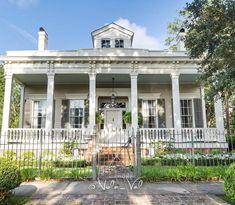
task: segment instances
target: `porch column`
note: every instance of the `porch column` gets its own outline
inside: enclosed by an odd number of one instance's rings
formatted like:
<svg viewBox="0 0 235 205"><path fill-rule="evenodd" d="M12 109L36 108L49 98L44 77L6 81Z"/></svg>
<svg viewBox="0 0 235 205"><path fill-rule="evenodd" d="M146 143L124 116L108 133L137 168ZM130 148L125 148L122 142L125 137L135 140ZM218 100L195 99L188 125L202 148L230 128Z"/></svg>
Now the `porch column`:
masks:
<svg viewBox="0 0 235 205"><path fill-rule="evenodd" d="M201 94L202 108L203 123L203 128L207 128L207 122L206 113L206 109L205 96L204 87L200 87Z"/></svg>
<svg viewBox="0 0 235 205"><path fill-rule="evenodd" d="M134 73L135 74L130 74L131 82L131 119L132 129L134 129L134 133L136 133L138 126L138 93L137 80L138 74Z"/></svg>
<svg viewBox="0 0 235 205"><path fill-rule="evenodd" d="M177 74L173 73L172 75L171 73L172 85L172 90L173 106L173 116L174 124L174 128L180 129L181 127L181 121L180 104L180 100L179 83L179 74Z"/></svg>
<svg viewBox="0 0 235 205"><path fill-rule="evenodd" d="M10 111L11 103L12 87L13 75L11 74L7 74L5 77L5 84L4 99L3 112L2 119L2 123L1 140L1 144L6 143L7 143L7 139L6 137L7 131L9 127L10 121Z"/></svg>
<svg viewBox="0 0 235 205"><path fill-rule="evenodd" d="M95 73L91 73L90 75L89 73L89 128L92 129L95 127L96 123L96 105L95 107L96 101L96 75Z"/></svg>
<svg viewBox="0 0 235 205"><path fill-rule="evenodd" d="M224 131L224 124L223 109L222 100L218 98L215 97L214 100L214 106L215 114L216 124L216 128L220 131Z"/></svg>
<svg viewBox="0 0 235 205"><path fill-rule="evenodd" d="M49 73L51 74L47 74L48 79L47 88L47 100L46 117L46 131L49 132L52 130L53 126L53 113L54 107L53 109L54 105L54 78L55 74L53 73L54 74Z"/></svg>
<svg viewBox="0 0 235 205"><path fill-rule="evenodd" d="M23 128L24 126L24 111L25 97L25 86L23 85L21 85L21 91L20 106L20 115L19 124L19 128Z"/></svg>

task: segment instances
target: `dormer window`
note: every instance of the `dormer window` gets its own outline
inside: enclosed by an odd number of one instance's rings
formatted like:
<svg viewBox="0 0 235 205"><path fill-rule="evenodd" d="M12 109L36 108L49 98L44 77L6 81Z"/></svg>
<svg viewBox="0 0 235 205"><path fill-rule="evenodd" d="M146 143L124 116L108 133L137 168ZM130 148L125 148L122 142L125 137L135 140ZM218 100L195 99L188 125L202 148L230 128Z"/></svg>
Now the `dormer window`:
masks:
<svg viewBox="0 0 235 205"><path fill-rule="evenodd" d="M124 40L122 39L115 39L115 48L124 48Z"/></svg>
<svg viewBox="0 0 235 205"><path fill-rule="evenodd" d="M102 39L101 42L101 48L110 48L110 39Z"/></svg>

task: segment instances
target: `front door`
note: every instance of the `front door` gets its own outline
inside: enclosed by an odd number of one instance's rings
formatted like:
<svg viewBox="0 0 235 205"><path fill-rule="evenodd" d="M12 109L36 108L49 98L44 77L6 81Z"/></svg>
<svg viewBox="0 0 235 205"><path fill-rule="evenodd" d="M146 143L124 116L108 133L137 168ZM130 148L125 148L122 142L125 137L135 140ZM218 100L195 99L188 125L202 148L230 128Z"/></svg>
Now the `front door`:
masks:
<svg viewBox="0 0 235 205"><path fill-rule="evenodd" d="M118 109L107 109L105 112L105 116L104 121L105 127L104 127L107 134L108 139L112 141L117 137L117 132L121 130L119 129L122 129L122 110Z"/></svg>

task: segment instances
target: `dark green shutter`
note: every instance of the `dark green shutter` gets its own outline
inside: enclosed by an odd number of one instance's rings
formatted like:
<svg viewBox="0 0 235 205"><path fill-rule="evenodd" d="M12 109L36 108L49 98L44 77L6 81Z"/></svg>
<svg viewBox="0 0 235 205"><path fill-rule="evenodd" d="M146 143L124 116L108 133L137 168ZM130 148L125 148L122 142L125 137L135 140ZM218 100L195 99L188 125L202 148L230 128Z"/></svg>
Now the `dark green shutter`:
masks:
<svg viewBox="0 0 235 205"><path fill-rule="evenodd" d="M166 123L165 108L165 99L157 99L157 103L158 117L158 128L164 128L166 127Z"/></svg>
<svg viewBox="0 0 235 205"><path fill-rule="evenodd" d="M197 99L192 100L194 101L194 109L195 123L195 127L198 128L203 128L203 122L202 107L202 100L199 98Z"/></svg>
<svg viewBox="0 0 235 205"><path fill-rule="evenodd" d="M62 128L68 128L67 126L69 123L69 100L62 100L62 107L61 112L62 116L61 121Z"/></svg>
<svg viewBox="0 0 235 205"><path fill-rule="evenodd" d="M142 112L142 99L138 99L138 123L139 127L142 128L143 124L143 120L142 117L143 119ZM141 113L141 117L139 114L139 113Z"/></svg>
<svg viewBox="0 0 235 205"><path fill-rule="evenodd" d="M90 100L86 99L84 101L84 114L85 120L84 121L85 127L87 127L89 123L89 101Z"/></svg>

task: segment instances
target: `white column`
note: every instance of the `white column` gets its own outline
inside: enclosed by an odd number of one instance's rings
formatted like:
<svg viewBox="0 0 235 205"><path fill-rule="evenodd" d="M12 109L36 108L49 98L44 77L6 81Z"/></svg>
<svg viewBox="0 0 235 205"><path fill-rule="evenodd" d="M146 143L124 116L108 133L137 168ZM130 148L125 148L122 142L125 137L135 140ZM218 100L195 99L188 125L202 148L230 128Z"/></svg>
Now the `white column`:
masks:
<svg viewBox="0 0 235 205"><path fill-rule="evenodd" d="M202 87L200 88L201 94L202 108L203 123L203 127L206 128L207 128L207 124L206 109L205 96L204 87Z"/></svg>
<svg viewBox="0 0 235 205"><path fill-rule="evenodd" d="M221 99L217 98L215 98L214 101L215 116L216 120L216 128L221 131L225 130L224 129L224 122L223 111L223 107Z"/></svg>
<svg viewBox="0 0 235 205"><path fill-rule="evenodd" d="M1 142L2 144L8 140L3 138L6 136L8 128L9 128L10 120L10 111L11 103L12 87L13 75L11 74L5 76L5 83L4 100L3 110L2 121L2 125L1 138Z"/></svg>
<svg viewBox="0 0 235 205"><path fill-rule="evenodd" d="M131 82L131 119L132 129L134 129L134 133L136 133L138 126L138 91L137 82L138 74L134 73L135 74L130 74Z"/></svg>
<svg viewBox="0 0 235 205"><path fill-rule="evenodd" d="M179 74L171 74L172 84L172 90L173 106L173 116L174 124L174 128L179 129L181 128L181 121L180 104L180 99L179 82Z"/></svg>
<svg viewBox="0 0 235 205"><path fill-rule="evenodd" d="M47 77L48 77L47 90L47 101L46 118L46 131L49 132L52 130L53 126L53 113L54 107L53 109L54 105L54 78L55 74L48 74Z"/></svg>
<svg viewBox="0 0 235 205"><path fill-rule="evenodd" d="M89 74L89 127L91 130L95 127L96 123L96 105L95 107L96 101L96 74L92 73L93 74Z"/></svg>
<svg viewBox="0 0 235 205"><path fill-rule="evenodd" d="M21 91L20 106L20 115L19 124L19 128L23 128L24 126L24 111L25 97L25 86L23 85L21 85Z"/></svg>

